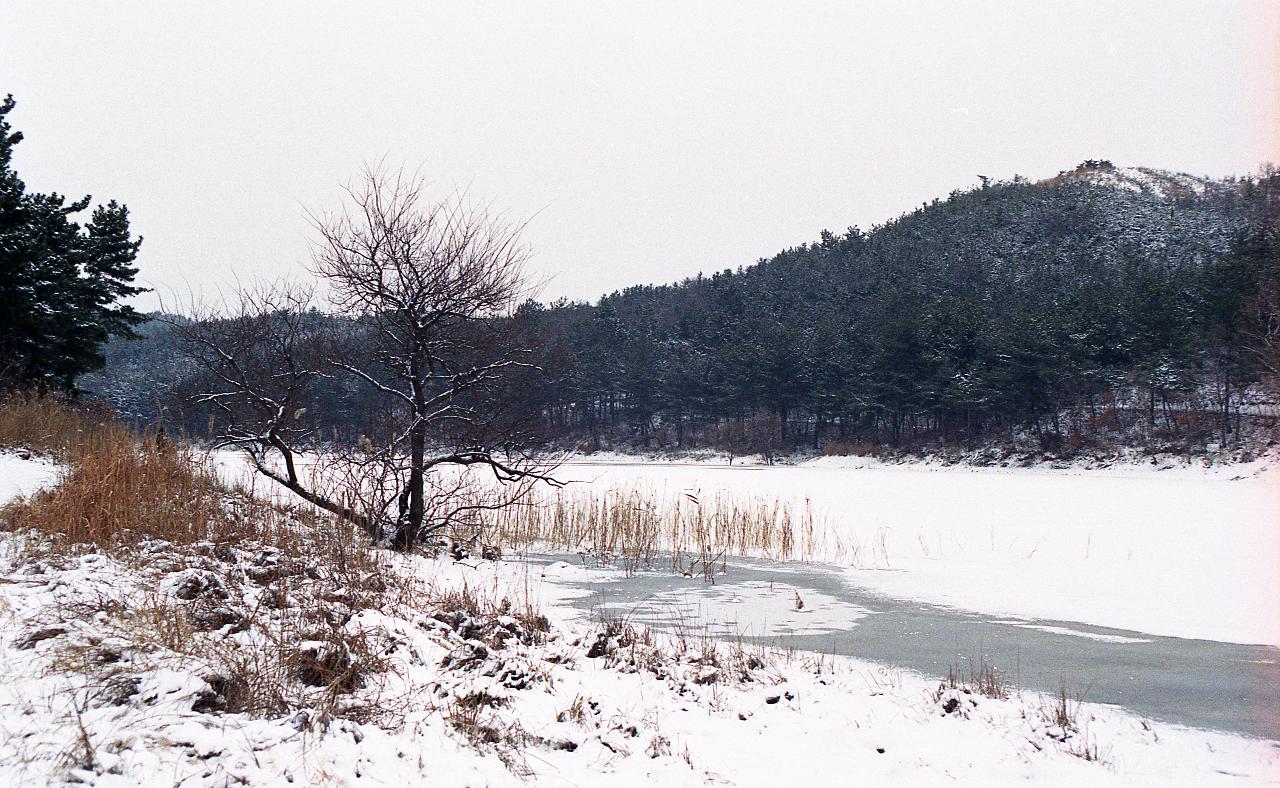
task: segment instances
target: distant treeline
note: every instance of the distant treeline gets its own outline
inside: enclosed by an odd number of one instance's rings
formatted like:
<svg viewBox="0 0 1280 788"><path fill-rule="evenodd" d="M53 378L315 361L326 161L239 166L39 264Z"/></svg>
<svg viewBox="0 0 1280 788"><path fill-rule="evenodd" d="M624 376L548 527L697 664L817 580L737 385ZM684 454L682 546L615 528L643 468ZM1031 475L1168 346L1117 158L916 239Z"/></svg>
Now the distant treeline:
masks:
<svg viewBox="0 0 1280 788"><path fill-rule="evenodd" d="M907 447L978 444L1021 434L1048 451L1110 441L1233 442L1252 411L1240 393L1273 379L1277 369L1277 306L1280 302L1280 175L1269 171L1253 179L1210 181L1148 170L1118 170L1106 162L1089 162L1046 182L1013 180L953 194L867 232L852 228L747 267L669 285L627 288L593 303L526 303L505 323L504 340L528 349L527 361L539 370L519 369L491 402L524 426L522 440L632 447L717 447L742 452L844 444ZM207 415L183 403L185 365L169 328L152 324L143 343L112 343L107 372L84 384L144 419L166 414L196 430ZM318 414L317 433L350 438L368 420L374 400L357 390L328 391Z"/></svg>

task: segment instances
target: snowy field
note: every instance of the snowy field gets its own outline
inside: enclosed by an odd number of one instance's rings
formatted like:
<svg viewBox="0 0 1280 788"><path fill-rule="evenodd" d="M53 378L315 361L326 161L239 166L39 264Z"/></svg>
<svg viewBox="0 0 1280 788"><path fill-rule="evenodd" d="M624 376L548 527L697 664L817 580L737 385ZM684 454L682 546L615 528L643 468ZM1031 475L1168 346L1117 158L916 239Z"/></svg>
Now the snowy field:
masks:
<svg viewBox="0 0 1280 788"><path fill-rule="evenodd" d="M821 458L797 466L706 463L640 462L622 455L567 463L558 474L596 492L639 488L672 498L690 492L701 499L780 500L809 506L826 531L825 546L815 557L846 566L849 582L884 594L992 614L1072 621L1160 635L1280 646L1280 471L1264 462L1211 468L1125 465L1102 469L1002 468L881 463L853 458Z"/></svg>
<svg viewBox="0 0 1280 788"><path fill-rule="evenodd" d="M939 688L937 680L864 661L805 653L765 655L759 663L706 640L658 651L601 635L600 624L574 604L586 584L625 583L622 571L557 564L386 558L437 588L466 586L489 596L527 597L553 624L545 640L486 650L447 617L393 607L362 611L348 624L386 637L398 696L414 699L397 728L340 719L323 732L298 715L262 720L197 710L212 689L198 671L156 650L130 651L105 614L77 620L69 610L169 593L190 571L173 558L158 578L94 554L61 566L18 567L11 537L4 537L0 583L0 785L42 785L68 779L92 785L687 785L949 785L1248 786L1280 784L1280 751L1275 743L1151 722L1115 707L1073 703L1070 729L1057 724L1052 696L1014 691L1002 699ZM876 545L861 556L883 568L850 570L850 579L892 593L1026 615L1058 611L1064 619L1108 622L1107 589L1141 589L1145 601L1130 610L1144 631L1178 627L1216 632L1208 603L1196 604L1183 622L1155 590L1112 572L1140 571L1147 582L1161 582L1158 563L1197 571L1158 587L1183 599L1207 580L1232 583L1234 592L1212 596L1241 608L1274 562L1247 576L1217 562L1257 560L1225 537L1200 536L1179 551L1155 535L1171 531L1189 540L1202 516L1268 550L1263 519L1276 511L1271 483L1195 473L981 471L968 469L783 467L750 470L664 464L598 464L566 466L561 474L616 488L642 483L669 492L727 490L744 495L808 497L846 536ZM54 665L66 645L117 649L133 683L120 698ZM496 747L465 740L451 720L463 698L491 697L495 727L519 733L525 749L502 763ZM56 468L0 455L0 499L52 482ZM814 626L856 625L857 612L831 609ZM1047 589L1074 585L1077 595L1063 604ZM1232 624L1231 638L1257 640L1241 621ZM249 646L248 633L212 634ZM1143 512L1171 520L1167 529L1150 522ZM1078 595L1091 582L1103 585L1096 595Z"/></svg>

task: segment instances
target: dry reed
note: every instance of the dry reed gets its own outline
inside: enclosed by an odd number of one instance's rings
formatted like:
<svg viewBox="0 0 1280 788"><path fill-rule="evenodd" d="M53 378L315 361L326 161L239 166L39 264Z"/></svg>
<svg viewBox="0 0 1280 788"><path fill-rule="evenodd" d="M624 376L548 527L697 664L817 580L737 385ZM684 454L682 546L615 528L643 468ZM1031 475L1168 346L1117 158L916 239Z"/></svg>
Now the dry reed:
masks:
<svg viewBox="0 0 1280 788"><path fill-rule="evenodd" d="M104 549L136 543L147 538L184 543L201 540L223 540L234 527L235 519L222 505L225 492L215 477L194 462L187 449L161 445L152 440L141 440L122 426L103 426L69 449L68 465L60 484L0 509L0 520L8 530L38 530L65 544L94 544Z"/></svg>
<svg viewBox="0 0 1280 788"><path fill-rule="evenodd" d="M776 560L838 560L846 554L844 546L806 502L801 508L779 500L745 502L723 493L706 503L690 493L668 501L638 489L602 493L557 493L554 498L493 512L487 527L486 540L517 550L539 549L590 554L602 560L620 560L627 569L650 568L669 561L673 571L691 575L709 575L727 555L759 557Z"/></svg>
<svg viewBox="0 0 1280 788"><path fill-rule="evenodd" d="M23 450L36 454L63 460L71 449L109 424L111 417L106 408L90 404L74 403L64 398L49 394L42 395L20 392L12 392L0 396L0 448Z"/></svg>
<svg viewBox="0 0 1280 788"><path fill-rule="evenodd" d="M208 544L273 548L289 559L306 558L335 575L362 578L377 573L379 561L369 540L345 523L337 522L307 506L284 505L254 496L251 491L228 487L189 446L139 433L122 424L102 423L76 433L77 440L61 449L67 466L58 484L0 508L0 529L17 532L39 532L56 550L82 545L109 552L133 548L146 541L161 540L175 545ZM0 404L0 421L6 416L5 406Z"/></svg>

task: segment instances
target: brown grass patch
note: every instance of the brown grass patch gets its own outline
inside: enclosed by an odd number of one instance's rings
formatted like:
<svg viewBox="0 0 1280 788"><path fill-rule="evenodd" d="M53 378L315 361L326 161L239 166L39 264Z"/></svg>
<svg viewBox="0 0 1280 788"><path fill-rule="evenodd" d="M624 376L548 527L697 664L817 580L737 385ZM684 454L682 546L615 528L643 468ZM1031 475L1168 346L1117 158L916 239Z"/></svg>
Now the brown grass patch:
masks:
<svg viewBox="0 0 1280 788"><path fill-rule="evenodd" d="M60 460L64 459L71 448L78 445L91 435L109 425L112 413L101 405L74 403L64 398L48 394L41 395L19 392L0 395L0 447L27 451Z"/></svg>
<svg viewBox="0 0 1280 788"><path fill-rule="evenodd" d="M0 509L0 521L8 530L38 530L65 544L92 544L106 550L151 538L180 543L226 539L235 529L235 521L221 505L226 492L215 477L199 465L189 451L142 438L119 426L102 426L66 451L69 466L60 484Z"/></svg>

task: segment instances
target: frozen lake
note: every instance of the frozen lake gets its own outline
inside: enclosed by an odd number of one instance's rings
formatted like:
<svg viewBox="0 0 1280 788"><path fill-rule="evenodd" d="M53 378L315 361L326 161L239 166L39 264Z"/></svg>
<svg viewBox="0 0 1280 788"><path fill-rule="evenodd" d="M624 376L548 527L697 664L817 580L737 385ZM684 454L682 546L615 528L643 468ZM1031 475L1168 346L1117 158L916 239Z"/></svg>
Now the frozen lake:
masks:
<svg viewBox="0 0 1280 788"><path fill-rule="evenodd" d="M826 531L826 546L815 557L842 567L848 583L885 597L920 601L984 614L1076 622L1161 636L1280 646L1280 475L1257 464L1214 469L1131 466L1097 470L1012 469L880 464L845 458L825 458L795 467L656 462L572 462L561 468L558 475L594 492L640 488L671 497L691 493L708 502L720 495L741 500L782 500L811 508Z"/></svg>
<svg viewBox="0 0 1280 788"><path fill-rule="evenodd" d="M618 618L668 631L703 632L766 645L854 657L903 668L942 679L953 669L963 680L989 664L1015 686L1054 694L1064 687L1069 698L1121 706L1151 720L1280 740L1280 648L1158 636L1062 621L1003 618L881 596L855 584L839 569L814 565L731 559L714 584L660 570L641 572L619 579L619 571L604 571L596 582L578 575L566 584L583 593L574 602L590 617ZM539 563L576 560L569 555L534 558ZM797 594L804 604L798 611L794 602Z"/></svg>

